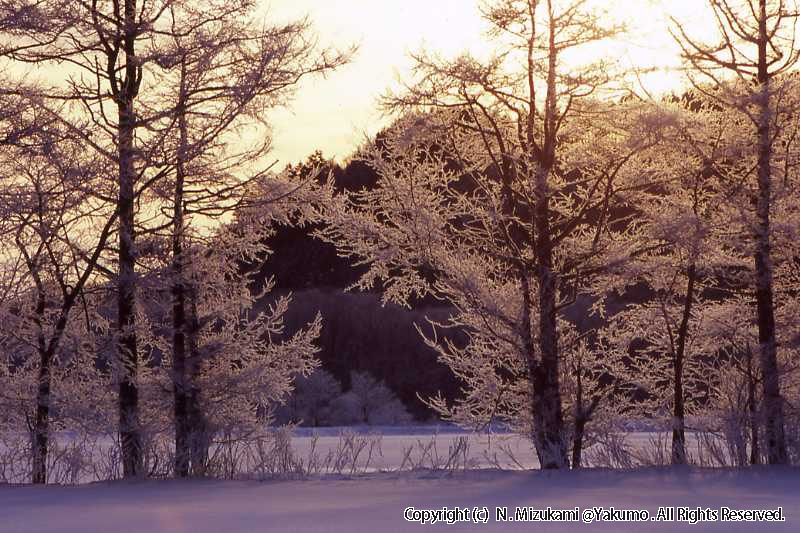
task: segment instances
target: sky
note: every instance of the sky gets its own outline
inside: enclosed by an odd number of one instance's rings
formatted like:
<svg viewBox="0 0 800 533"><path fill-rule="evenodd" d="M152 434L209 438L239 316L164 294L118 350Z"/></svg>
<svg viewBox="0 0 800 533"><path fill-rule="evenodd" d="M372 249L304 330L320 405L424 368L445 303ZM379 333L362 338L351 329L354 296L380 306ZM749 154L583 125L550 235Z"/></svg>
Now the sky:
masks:
<svg viewBox="0 0 800 533"><path fill-rule="evenodd" d="M481 54L489 49L484 33L486 26L480 17L479 0L260 0L259 13L269 21L285 21L308 15L314 24L320 43L343 48L355 43L360 48L351 63L324 78L307 79L303 82L290 106L272 112L270 120L273 130L273 159L278 160L278 168L303 159L316 149L341 161L389 122L379 109L378 98L390 89L399 87L398 79L407 78L412 62L408 54L424 47L449 58L467 50ZM627 24L629 31L624 40L611 44L603 52L617 57L623 65L655 66L661 69L642 80L648 91L659 92L680 86L682 76L677 70L680 65L677 47L666 30L668 23L667 15L672 15L701 32L709 21L699 10L700 0L627 0L623 2L591 0L606 7L625 6L613 14Z"/></svg>

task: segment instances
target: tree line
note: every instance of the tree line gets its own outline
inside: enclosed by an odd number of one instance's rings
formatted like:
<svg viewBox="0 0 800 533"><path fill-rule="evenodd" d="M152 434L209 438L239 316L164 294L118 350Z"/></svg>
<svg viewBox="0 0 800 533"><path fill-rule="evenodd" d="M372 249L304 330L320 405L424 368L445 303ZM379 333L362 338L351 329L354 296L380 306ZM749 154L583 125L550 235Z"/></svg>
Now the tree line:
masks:
<svg viewBox="0 0 800 533"><path fill-rule="evenodd" d="M426 341L467 385L467 397L453 404L438 398L431 402L446 418L477 427L500 417L531 436L542 468L579 466L589 423L607 420L609 408L621 407L620 392L646 391L653 404L629 407L654 416L656 408L669 409L673 464L687 463L686 418L731 394L731 383L740 383L748 398L728 398L730 405L748 405L750 437L740 435L737 456L749 447L751 463L786 464L790 459L786 428L796 426L794 408L787 427L786 408L793 405L796 384L797 150L796 10L785 1L709 2L716 24L708 44L673 19L671 29L686 62L691 90L687 97L656 101L627 92L611 60L577 63L575 51L600 44L623 30L585 2L512 0L487 3L483 12L498 51L487 62L465 54L450 61L424 52L414 56L416 77L398 93L385 96L384 106L402 116L381 146L368 147L361 156L381 175L377 188L339 197L320 236L369 268L357 285L367 289L380 284L386 299L406 305L413 298L431 295L449 302L457 311L439 329L463 328L470 342L463 347L429 334ZM608 327L585 331L586 318L568 316L582 302L602 319L616 306ZM644 289L651 296L626 307L624 295Z"/></svg>
<svg viewBox="0 0 800 533"><path fill-rule="evenodd" d="M397 117L391 127L355 153L348 167L369 171L347 175L318 157L278 173L270 164L266 112L287 102L302 79L341 67L355 51L318 47L307 19L271 27L253 19L253 2L14 0L0 3L0 58L13 68L0 77L0 234L3 266L0 288L3 426L30 434L31 480L46 483L48 456L57 429L113 432L124 477L146 475L153 465L155 436L170 435L170 472L177 476L208 474L209 452L220 434L230 443L259 431L269 417L269 406L286 401L295 377L309 375L317 364L318 340L327 323L317 314L286 328L291 297L273 294L269 256L289 227L302 228L347 259L353 287L378 293L383 303L443 309L414 322L422 341L463 387L461 395L426 393L428 406L445 418L476 429L501 421L530 437L542 468L580 467L583 452L609 422L639 416L669 420L672 464L687 464L686 427L725 412L715 430L727 434L740 464L796 461L798 313L797 109L800 93L794 69L800 55L792 38L798 14L783 0L748 0L744 8L725 0L709 2L717 25L714 43L703 42L674 20L670 29L681 48L692 90L683 98L657 100L637 96L611 61L577 62L575 53L615 38L625 30L584 0L493 0L482 11L497 51L486 61L466 54L449 60L421 51L402 91L384 96L383 106Z"/></svg>
<svg viewBox="0 0 800 533"><path fill-rule="evenodd" d="M279 332L289 298L280 299L269 311L253 317L247 313L257 295L250 294L246 277L238 276L235 260L261 256L268 219L300 221L315 216L308 198L283 178L271 175L265 158L270 142L262 127L267 110L285 103L301 79L333 70L348 61L351 52L318 47L308 19L266 26L253 17L253 2L206 2L126 0L119 2L28 1L0 3L1 56L14 69L3 76L2 210L4 270L3 343L11 364L3 367L4 399L9 403L32 400L35 414L21 410L32 436L32 481L45 482L51 416L70 395L65 387L52 395L55 373L71 365L82 367L106 366L91 382L98 385L89 397L98 404L109 386L115 391L118 417L103 422L117 429L123 477L144 475L145 417L173 418L175 433L174 471L178 477L201 472L210 434L234 412L247 418L256 406L284 395L293 375L311 370L319 319L282 343L268 341ZM148 414L146 386L171 388L173 417L167 404ZM151 373L153 353L161 353L163 373ZM115 300L115 311L108 316L108 298ZM104 365L90 364L106 353Z"/></svg>

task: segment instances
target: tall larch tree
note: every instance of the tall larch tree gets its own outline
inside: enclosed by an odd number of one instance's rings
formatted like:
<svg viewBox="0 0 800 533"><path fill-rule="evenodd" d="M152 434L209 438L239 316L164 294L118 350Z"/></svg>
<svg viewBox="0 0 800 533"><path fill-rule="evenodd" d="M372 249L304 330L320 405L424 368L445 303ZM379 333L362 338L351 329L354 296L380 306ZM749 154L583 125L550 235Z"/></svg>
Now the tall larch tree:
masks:
<svg viewBox="0 0 800 533"><path fill-rule="evenodd" d="M193 370L198 366L188 356L187 332L190 328L187 294L196 292L184 274L189 256L184 255L184 248L195 246L203 227L219 222L236 211L251 210L280 198L286 207L294 191L289 183L274 198L254 196L253 189L272 181L277 191L281 185L264 162L271 145L269 132L263 127L268 109L286 104L303 79L314 74L324 74L346 63L354 50L339 51L317 47L309 21L299 20L283 25L259 28L249 6L219 14L219 19L206 22L202 32L192 32L189 25L195 23L192 17L175 8L169 9L176 28L188 27L172 32L172 46L165 47L157 61L163 68L160 85L171 88L172 113L165 114L160 126L171 132L166 138L165 155L174 169L162 186L154 188L158 202L165 202L171 243L172 349L174 408L176 439L176 475L185 476L190 472L191 434L201 429L192 427L192 419L197 420L199 391L192 381ZM259 131L256 142L248 142L241 131Z"/></svg>
<svg viewBox="0 0 800 533"><path fill-rule="evenodd" d="M236 33L244 30L242 18L252 11L255 4L250 0L192 2L185 0L79 0L75 2L49 0L25 2L20 6L2 4L13 24L4 24L3 50L9 58L34 70L59 66L45 77L50 86L36 92L36 98L70 104L64 112L51 114L97 155L117 167L107 186L96 193L117 207L117 238L112 279L117 291L117 358L119 393L119 430L124 476L142 475L142 446L137 379L140 351L137 341L137 290L141 253L135 241L163 223L158 207L152 208L153 186L163 184L166 177L176 174L178 163L212 151L208 147L219 147L225 131L236 126L235 117L248 112L261 113L269 104L269 97L255 104L256 97L295 85L304 74L326 70L340 62L340 57L317 52L306 22L271 28L247 28L243 40L237 40ZM204 113L219 113L206 138L187 139L182 151L168 150L182 126L200 128L209 124L186 125L199 117L212 118ZM183 97L174 97L180 92L174 80L182 65L198 77L204 60L210 68L204 81L188 79ZM204 54L199 52L205 40L210 49ZM208 199L225 189L208 192Z"/></svg>
<svg viewBox="0 0 800 533"><path fill-rule="evenodd" d="M557 322L607 256L606 250L621 246L608 231L613 212L630 200L633 189L627 169L656 141L658 127L642 107L615 108L599 101L609 87L611 66L601 61L589 63L572 62L579 52L613 37L621 28L604 26L604 16L585 1L507 0L487 2L482 11L497 51L485 61L466 54L451 61L418 53L414 75L401 93L386 97L386 107L405 116L394 135L388 135L368 158L382 178L377 189L356 198L342 210L357 214L357 223L343 217L332 224L327 238L373 266L361 283L366 287L381 279L387 286L387 297L405 302L415 293L434 292L457 307L460 325L476 332L471 347L445 346L442 356L459 376L476 376L473 414L494 412L478 396L513 388L505 378L523 372L525 406L515 401L500 401L508 409L526 415L538 458L543 469L569 467L559 368L565 360ZM486 388L478 383L495 376L496 384Z"/></svg>
<svg viewBox="0 0 800 533"><path fill-rule="evenodd" d="M754 162L729 173L731 196L738 200L749 235L753 265L752 286L754 290L759 337L759 358L762 374L767 460L769 464L784 464L788 461L784 423L784 401L781 395L776 328L776 294L774 280L776 265L775 244L777 224L775 218L781 204L792 191L785 186L795 171L790 148L793 144L794 116L797 111L797 81L792 72L800 58L800 49L797 45L798 4L791 0L709 0L708 5L717 29L717 41L706 42L691 34L684 25L673 19L672 32L690 66L690 78L697 89L704 92L726 110L741 115L749 125L744 134L755 150L741 155Z"/></svg>

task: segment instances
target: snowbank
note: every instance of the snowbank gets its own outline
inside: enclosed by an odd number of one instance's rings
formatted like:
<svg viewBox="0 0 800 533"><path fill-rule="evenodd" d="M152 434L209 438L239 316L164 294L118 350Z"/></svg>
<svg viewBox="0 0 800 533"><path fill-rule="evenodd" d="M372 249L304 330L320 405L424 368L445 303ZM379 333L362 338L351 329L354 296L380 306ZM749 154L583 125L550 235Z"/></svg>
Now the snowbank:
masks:
<svg viewBox="0 0 800 533"><path fill-rule="evenodd" d="M744 470L720 469L644 469L631 471L593 470L566 472L515 472L488 470L457 473L449 477L433 473L376 474L350 479L320 479L308 481L230 482L204 480L95 483L78 486L0 486L0 530L5 533L150 532L194 533L283 532L372 532L389 533L395 531L574 531L581 532L604 531L725 531L800 531L800 469L755 468ZM731 522L638 522L500 523L495 521L496 507L506 507L512 517L517 507L548 508L558 509L588 508L645 509L654 517L659 507L770 509L781 507L785 521L773 523ZM487 508L491 516L487 524L470 523L423 525L404 521L405 508L421 509L464 508Z"/></svg>

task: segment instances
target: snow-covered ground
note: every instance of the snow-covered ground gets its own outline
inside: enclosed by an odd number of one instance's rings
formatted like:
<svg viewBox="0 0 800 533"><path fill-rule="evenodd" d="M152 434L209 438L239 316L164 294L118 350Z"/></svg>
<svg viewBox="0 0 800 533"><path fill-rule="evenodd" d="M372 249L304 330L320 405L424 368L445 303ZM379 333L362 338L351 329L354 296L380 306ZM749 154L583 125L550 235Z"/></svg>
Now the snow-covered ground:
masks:
<svg viewBox="0 0 800 533"><path fill-rule="evenodd" d="M360 453L356 464L360 472L380 472L411 469L416 466L424 468L443 467L454 453L458 455L452 459L460 461L458 466L463 468L463 461L467 460L469 468L485 468L520 469L539 468L530 440L519 435L510 433L477 434L446 425L442 426L388 426L366 427L298 428L294 431L292 446L297 458L306 460L312 453L324 459L330 452L335 455L342 444L343 436L353 432L366 445ZM369 444L375 443L370 457ZM458 443L463 439L465 443Z"/></svg>
<svg viewBox="0 0 800 533"><path fill-rule="evenodd" d="M630 470L589 469L569 472L538 472L536 459L529 440L509 433L473 434L446 426L296 429L291 440L291 456L307 466L311 460L328 465L304 480L236 481L190 480L101 482L69 486L0 485L0 533L25 532L191 532L373 532L446 530L453 531L744 531L800 531L800 468L698 469L643 468ZM577 509L578 522L499 522L498 508L515 518L518 509ZM722 521L722 507L741 510L782 508L783 522L768 523ZM468 509L470 522L419 524L424 510ZM641 431L624 434L629 448L646 451L668 435ZM603 511L610 509L648 511L647 521L613 522L599 519ZM682 519L680 507L710 509L704 520L694 525ZM690 437L690 453L698 453L697 438ZM662 507L665 514L666 521L651 521ZM475 508L488 521L475 524ZM418 522L405 521L404 514L409 507L408 516Z"/></svg>
<svg viewBox="0 0 800 533"><path fill-rule="evenodd" d="M372 532L387 533L395 531L574 531L581 532L604 531L700 531L741 532L800 531L800 471L794 469L773 470L757 468L744 470L698 470L644 469L629 471L592 470L563 472L481 470L446 476L420 473L376 474L350 479L319 479L308 481L232 482L197 480L94 483L80 486L0 486L0 529L3 533L96 532L126 533L131 532L217 533L260 532ZM722 506L734 509L782 509L785 522L723 522L718 520L691 525L687 522L607 522L603 521L502 523L495 520L496 507L505 507L512 517L517 507L573 509L577 506L582 515L590 508L645 509L654 517L659 507L710 508L718 512ZM405 522L403 515L407 507L418 509L488 508L489 523L424 524Z"/></svg>
<svg viewBox="0 0 800 533"><path fill-rule="evenodd" d="M420 425L416 426L372 426L280 429L268 432L258 444L234 444L234 448L212 447L212 462L220 464L217 459L233 458L234 467L223 467L223 477L258 479L278 477L314 477L327 474L350 475L373 473L396 473L401 471L486 469L519 470L537 469L539 465L529 437L501 431L473 433L448 425ZM61 448L50 451L54 462L49 468L49 483L82 484L115 479L119 475L113 436L103 435L78 439L74 434L63 432L56 435L54 440ZM663 432L637 430L616 434L617 446L592 446L583 453L583 465L591 467L651 465L665 464L669 460L670 434ZM29 481L30 473L26 460L25 435L19 435L12 449L0 440L0 482L17 483ZM696 435L687 433L687 448L692 464L704 466L730 464L729 459L721 463L714 457L727 454L723 446L717 446L716 455L708 452L708 446L700 446ZM170 441L161 442L160 453L169 452ZM159 466L169 465L171 460L160 457ZM169 474L162 468L154 472L156 477ZM610 454L612 448L619 453Z"/></svg>
<svg viewBox="0 0 800 533"><path fill-rule="evenodd" d="M373 453L369 456L369 446L366 442L356 462L359 472L389 471L408 469L411 464L428 468L446 463L452 453L458 453L461 461L467 460L469 468L536 469L539 465L530 439L518 434L504 432L482 433L478 434L447 425L429 425L424 426L331 427L327 428L296 428L292 440L292 447L297 458L304 460L313 455L324 457L329 453L335 453L342 445L342 436L352 432L364 441L375 442ZM624 445L636 455L653 458L659 449L669 457L671 433L651 431L630 431L624 434ZM687 452L695 461L703 454L695 433L687 432ZM590 466L608 466L592 464L593 452L592 448L584 452L584 464ZM466 443L466 448L457 449L462 438ZM657 461L646 462L648 464L661 464Z"/></svg>

